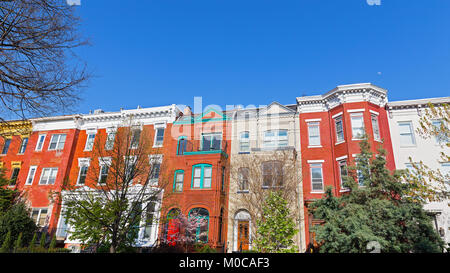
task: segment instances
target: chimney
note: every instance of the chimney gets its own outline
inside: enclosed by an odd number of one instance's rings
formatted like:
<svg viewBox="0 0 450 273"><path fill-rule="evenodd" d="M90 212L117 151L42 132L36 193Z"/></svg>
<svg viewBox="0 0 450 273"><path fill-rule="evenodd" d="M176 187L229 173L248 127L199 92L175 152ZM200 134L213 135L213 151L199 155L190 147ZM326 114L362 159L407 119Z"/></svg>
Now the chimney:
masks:
<svg viewBox="0 0 450 273"><path fill-rule="evenodd" d="M186 106L183 112L183 114L188 116L192 115L191 108L188 106Z"/></svg>

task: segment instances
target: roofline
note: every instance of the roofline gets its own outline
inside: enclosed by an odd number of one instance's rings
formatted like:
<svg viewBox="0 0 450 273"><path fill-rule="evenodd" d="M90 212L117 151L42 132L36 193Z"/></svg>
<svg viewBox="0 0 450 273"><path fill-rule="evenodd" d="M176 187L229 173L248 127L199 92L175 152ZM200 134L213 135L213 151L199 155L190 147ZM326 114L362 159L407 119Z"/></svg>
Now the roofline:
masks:
<svg viewBox="0 0 450 273"><path fill-rule="evenodd" d="M355 84L339 85L326 93L322 95L318 95L306 96L298 97L296 98L297 102L297 103L305 101L317 101L324 100L333 95L340 92L349 91L355 91L363 89L371 89L384 94L385 95L387 95L387 90L371 83L357 83Z"/></svg>

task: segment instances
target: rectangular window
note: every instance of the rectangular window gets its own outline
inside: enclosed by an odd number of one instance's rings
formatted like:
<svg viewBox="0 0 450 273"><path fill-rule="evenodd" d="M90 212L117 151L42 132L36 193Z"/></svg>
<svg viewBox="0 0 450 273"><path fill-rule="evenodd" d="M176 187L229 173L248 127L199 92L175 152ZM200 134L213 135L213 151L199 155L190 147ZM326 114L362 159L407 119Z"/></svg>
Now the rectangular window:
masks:
<svg viewBox="0 0 450 273"><path fill-rule="evenodd" d="M78 185L85 185L86 178L87 176L88 166L84 165L80 168L77 184Z"/></svg>
<svg viewBox="0 0 450 273"><path fill-rule="evenodd" d="M347 162L344 160L338 162L340 174L340 181L341 189L347 189L347 187L344 187L344 182L346 182L347 174L348 176L347 167Z"/></svg>
<svg viewBox="0 0 450 273"><path fill-rule="evenodd" d="M342 142L344 141L344 137L343 122L342 117L339 117L335 119L335 123L336 137L336 142Z"/></svg>
<svg viewBox="0 0 450 273"><path fill-rule="evenodd" d="M372 114L371 117L372 126L373 130L374 140L381 141L381 136L379 126L379 122L378 115Z"/></svg>
<svg viewBox="0 0 450 273"><path fill-rule="evenodd" d="M249 180L248 182L249 176L249 169L247 168L241 168L239 171L239 187L238 192L244 192L249 190Z"/></svg>
<svg viewBox="0 0 450 273"><path fill-rule="evenodd" d="M58 170L58 168L43 168L42 171L41 178L39 182L40 185L45 185L54 184L55 182Z"/></svg>
<svg viewBox="0 0 450 273"><path fill-rule="evenodd" d="M99 184L106 184L109 170L109 166L105 164L103 164L102 166L101 164L99 179ZM87 170L86 171L87 173Z"/></svg>
<svg viewBox="0 0 450 273"><path fill-rule="evenodd" d="M250 147L249 132L242 132L240 135L240 151L243 152L248 152L250 151Z"/></svg>
<svg viewBox="0 0 450 273"><path fill-rule="evenodd" d="M352 138L355 139L362 139L365 133L363 113L355 113L350 115L351 119L352 133Z"/></svg>
<svg viewBox="0 0 450 273"><path fill-rule="evenodd" d="M450 183L450 162L445 162L447 163L442 163L441 166L441 174L444 176L444 180L448 183Z"/></svg>
<svg viewBox="0 0 450 273"><path fill-rule="evenodd" d="M64 147L65 142L66 138L66 134L54 134L53 136L52 134L51 140L49 145L48 150L62 150Z"/></svg>
<svg viewBox="0 0 450 273"><path fill-rule="evenodd" d="M85 147L84 151L85 150L86 151L91 151L93 148L95 137L97 135L93 134L88 134L87 137Z"/></svg>
<svg viewBox="0 0 450 273"><path fill-rule="evenodd" d="M400 146L413 146L415 145L415 141L413 127L411 120L407 122L399 122L398 125L400 136Z"/></svg>
<svg viewBox="0 0 450 273"><path fill-rule="evenodd" d="M30 166L29 172L27 178L25 185L32 185L35 175L37 168L37 166Z"/></svg>
<svg viewBox="0 0 450 273"><path fill-rule="evenodd" d="M107 139L105 145L105 149L108 150L112 150L114 145L115 137L115 133L108 133L107 135Z"/></svg>
<svg viewBox="0 0 450 273"><path fill-rule="evenodd" d="M287 130L270 130L264 132L264 148L275 148L284 147L288 146L288 135Z"/></svg>
<svg viewBox="0 0 450 273"><path fill-rule="evenodd" d="M13 168L12 173L10 180L9 186L13 186L16 185L18 175L19 175L20 168Z"/></svg>
<svg viewBox="0 0 450 273"><path fill-rule="evenodd" d="M193 169L193 183L192 187L195 188L211 188L212 180L212 166L203 164L199 164L201 165L194 166Z"/></svg>
<svg viewBox="0 0 450 273"><path fill-rule="evenodd" d="M212 167L204 167L203 185L203 188L209 188L211 187L212 173Z"/></svg>
<svg viewBox="0 0 450 273"><path fill-rule="evenodd" d="M201 149L202 151L206 151L215 150L213 151L221 150L221 145L222 137L221 133L213 133L209 134L203 134L202 136Z"/></svg>
<svg viewBox="0 0 450 273"><path fill-rule="evenodd" d="M46 223L47 220L48 210L47 208L33 208L32 211L31 216L36 225L40 227L44 227Z"/></svg>
<svg viewBox="0 0 450 273"><path fill-rule="evenodd" d="M19 150L20 151L17 153L22 154L25 152L28 142L29 138L28 140L28 137L26 137L22 139L21 144Z"/></svg>
<svg viewBox="0 0 450 273"><path fill-rule="evenodd" d="M200 188L201 182L201 176L202 168L200 167L194 167L193 172L193 188Z"/></svg>
<svg viewBox="0 0 450 273"><path fill-rule="evenodd" d="M7 154L7 152L8 152L11 141L11 139L5 139L4 144L2 149L2 153L0 154Z"/></svg>
<svg viewBox="0 0 450 273"><path fill-rule="evenodd" d="M174 191L177 192L182 192L183 190L184 175L184 171L179 171L181 170L177 171L176 170L175 174Z"/></svg>
<svg viewBox="0 0 450 273"><path fill-rule="evenodd" d="M435 139L438 144L445 144L449 142L450 142L449 138L450 137L446 135L446 131L448 131L448 129L446 128L444 123L443 120L433 120L432 123L433 128L435 135Z"/></svg>
<svg viewBox="0 0 450 273"><path fill-rule="evenodd" d="M138 148L140 139L141 131L140 129L135 129L133 130L132 131L131 148L132 149L134 149Z"/></svg>
<svg viewBox="0 0 450 273"><path fill-rule="evenodd" d="M311 175L312 191L322 191L324 190L323 179L322 164L311 164L310 167Z"/></svg>
<svg viewBox="0 0 450 273"><path fill-rule="evenodd" d="M143 234L143 239L149 239L151 236L154 225L155 204L155 203L156 202L150 202L147 206L145 213L145 226Z"/></svg>
<svg viewBox="0 0 450 273"><path fill-rule="evenodd" d="M156 131L155 139L155 143L154 146L163 146L164 135L165 129L163 128L157 128Z"/></svg>
<svg viewBox="0 0 450 273"><path fill-rule="evenodd" d="M151 167L150 174L150 179L158 179L159 177L161 165L162 164L158 162L154 162Z"/></svg>
<svg viewBox="0 0 450 273"><path fill-rule="evenodd" d="M309 146L320 146L321 142L320 137L320 123L318 122L311 122L309 123L308 124L308 130Z"/></svg>
<svg viewBox="0 0 450 273"><path fill-rule="evenodd" d="M37 151L41 151L43 148L44 143L46 135L44 134L40 134L38 137L38 141L36 147L35 151L36 150Z"/></svg>
<svg viewBox="0 0 450 273"><path fill-rule="evenodd" d="M282 186L283 184L283 171L281 162L277 161L268 161L262 163L263 184L263 188L278 187Z"/></svg>

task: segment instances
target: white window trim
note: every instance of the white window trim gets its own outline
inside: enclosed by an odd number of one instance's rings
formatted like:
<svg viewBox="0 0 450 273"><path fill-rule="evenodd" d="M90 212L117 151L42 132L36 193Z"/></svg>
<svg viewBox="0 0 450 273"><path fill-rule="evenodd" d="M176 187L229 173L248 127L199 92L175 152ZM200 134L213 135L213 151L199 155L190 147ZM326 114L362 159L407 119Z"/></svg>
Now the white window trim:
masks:
<svg viewBox="0 0 450 273"><path fill-rule="evenodd" d="M332 119L337 119L335 118L339 117L343 115L343 112L340 112L332 116Z"/></svg>
<svg viewBox="0 0 450 273"><path fill-rule="evenodd" d="M369 112L378 116L379 116L379 112L373 111L374 110L369 110Z"/></svg>
<svg viewBox="0 0 450 273"><path fill-rule="evenodd" d="M38 140L36 144L35 151L42 151L45 143L46 135L47 134L39 134L38 136ZM39 141L42 135L43 137L42 145L39 149L38 146L39 148L39 144L40 142Z"/></svg>
<svg viewBox="0 0 450 273"><path fill-rule="evenodd" d="M371 116L371 122L373 134L374 140L378 142L382 142L381 139L381 132L379 118L378 114L376 114L372 113ZM373 121L373 117L377 118L376 119L376 121L378 128L378 132L379 136L377 138L375 135L374 125Z"/></svg>
<svg viewBox="0 0 450 273"><path fill-rule="evenodd" d="M242 152L250 152L251 148L250 143L250 132L248 131L243 131L239 133L239 151ZM242 147L242 145L243 143L248 144L248 148L247 150L243 150ZM248 138L242 138L242 136L244 133L248 133ZM242 140L245 139L245 141Z"/></svg>
<svg viewBox="0 0 450 273"><path fill-rule="evenodd" d="M366 111L365 109L349 109L348 108L347 113L357 113L361 112L362 113Z"/></svg>
<svg viewBox="0 0 450 273"><path fill-rule="evenodd" d="M47 226L49 217L50 216L50 212L48 207L39 207L35 208L32 208L31 211L31 216L30 214L31 218L34 210L38 210L39 212L35 223L37 227L38 225L39 227L39 222L42 210L47 210L47 214L44 225L41 227L43 227Z"/></svg>
<svg viewBox="0 0 450 273"><path fill-rule="evenodd" d="M99 160L99 167L100 167L98 179L97 183L100 185L102 185L102 183L100 183L101 179L102 172L102 168L105 166L108 166L109 169L111 165L111 157L100 157ZM78 180L77 183L78 185ZM109 173L109 170L108 171Z"/></svg>
<svg viewBox="0 0 450 273"><path fill-rule="evenodd" d="M407 123L410 125L411 133L413 144L409 145L402 144L400 140L401 138L401 136L400 129L398 133L399 140L399 144L400 148L409 148L416 147L417 145L417 144L414 132L414 126L412 120L408 120L406 121L399 121L398 120L397 125L398 130L400 126L398 126L402 123Z"/></svg>
<svg viewBox="0 0 450 273"><path fill-rule="evenodd" d="M84 151L92 151L95 141L96 134L92 133L88 133L90 134L87 134L86 142L85 144ZM92 146L92 148L91 146L88 150L89 137L92 135L94 135Z"/></svg>
<svg viewBox="0 0 450 273"><path fill-rule="evenodd" d="M334 127L336 136L336 140L338 140L338 135L337 128L336 124L338 120L340 120L342 124L342 129L343 139L339 141L336 142L335 145L339 145L340 144L345 143L345 131L343 118L342 114L343 114L342 112L332 117L334 121Z"/></svg>
<svg viewBox="0 0 450 273"><path fill-rule="evenodd" d="M49 167L45 168L42 168L40 177L39 182L38 184L41 185L54 185L56 183L56 179L58 172L59 171L57 167ZM42 178L44 173L44 169L45 170L48 169L50 170L49 177L47 178L50 178L50 174L52 174L53 170L57 169L56 170L55 181L53 184L49 184L47 179L46 184L40 183L42 182Z"/></svg>
<svg viewBox="0 0 450 273"><path fill-rule="evenodd" d="M313 122L309 122L307 123L308 139L308 148L320 148L322 147L321 142L320 122L315 121ZM315 126L318 126L318 132L319 144L315 145L310 143L310 127L312 124L310 123L319 123Z"/></svg>
<svg viewBox="0 0 450 273"><path fill-rule="evenodd" d="M318 162L322 160L312 160L312 162L307 162L310 164L309 169L310 173L310 177L311 181L310 180L311 186L311 192L309 192L313 194L324 193L325 186L324 183L323 166L323 164L321 164L325 161L320 162ZM314 190L313 187L313 183L312 172L313 166L310 165L320 165L321 174L322 182L322 190ZM319 167L314 167L317 168Z"/></svg>
<svg viewBox="0 0 450 273"><path fill-rule="evenodd" d="M28 174L26 180L25 185L32 185L34 181L35 175L36 177L37 166L33 165L34 166L30 166ZM28 180L29 182L31 172L34 168L34 173L32 178L31 183L28 183Z"/></svg>
<svg viewBox="0 0 450 273"><path fill-rule="evenodd" d="M341 161L348 158L348 157L349 156L346 155L336 158L336 161Z"/></svg>
<svg viewBox="0 0 450 273"><path fill-rule="evenodd" d="M324 160L307 160L307 163L310 164L318 164L323 163L326 161Z"/></svg>
<svg viewBox="0 0 450 273"><path fill-rule="evenodd" d="M352 133L352 141L356 141L361 140L364 138L359 138L353 135L353 124L352 117L361 117L362 119L363 130L366 130L364 121L365 123L364 115L363 111L352 111L350 117L350 121ZM359 109L354 109L357 110L361 110Z"/></svg>
<svg viewBox="0 0 450 273"><path fill-rule="evenodd" d="M64 141L64 145L62 149L57 149L58 145L59 145L61 136L64 135L65 135L67 141L67 134L52 134L48 148L48 151L55 151L60 150L62 151L64 149L65 143ZM57 139L55 148L53 149L50 148L54 136L57 136Z"/></svg>
<svg viewBox="0 0 450 273"><path fill-rule="evenodd" d="M158 126L160 127L155 127L154 130L155 131L153 144L153 148L156 148L163 147L164 135L165 137L166 131L166 127ZM161 144L156 144L157 140L157 134L159 129L163 129L164 131L163 138L163 142L162 140Z"/></svg>

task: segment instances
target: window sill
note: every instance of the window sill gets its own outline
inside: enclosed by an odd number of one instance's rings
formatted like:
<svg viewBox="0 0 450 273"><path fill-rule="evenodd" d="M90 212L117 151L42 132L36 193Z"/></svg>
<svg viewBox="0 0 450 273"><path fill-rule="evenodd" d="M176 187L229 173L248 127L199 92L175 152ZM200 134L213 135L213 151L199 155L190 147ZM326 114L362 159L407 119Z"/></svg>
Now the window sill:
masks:
<svg viewBox="0 0 450 273"><path fill-rule="evenodd" d="M309 193L314 194L323 194L326 192L322 191L312 191Z"/></svg>
<svg viewBox="0 0 450 273"><path fill-rule="evenodd" d="M249 193L249 190L243 190L235 192L238 194L242 194Z"/></svg>
<svg viewBox="0 0 450 273"><path fill-rule="evenodd" d="M158 144L160 145L155 145L151 147L153 148L159 148L163 147L163 144Z"/></svg>
<svg viewBox="0 0 450 273"><path fill-rule="evenodd" d="M306 148L323 148L323 146L321 145L310 145Z"/></svg>
<svg viewBox="0 0 450 273"><path fill-rule="evenodd" d="M340 193L344 192L348 192L351 190L349 189L342 189L338 192L342 192Z"/></svg>
<svg viewBox="0 0 450 273"><path fill-rule="evenodd" d="M238 154L250 154L250 151L245 151L247 152L240 151L242 152L238 152Z"/></svg>
<svg viewBox="0 0 450 273"><path fill-rule="evenodd" d="M335 145L339 145L340 144L345 143L345 139L344 141L336 142Z"/></svg>
<svg viewBox="0 0 450 273"><path fill-rule="evenodd" d="M360 141L364 139L361 138L352 138L352 141Z"/></svg>

